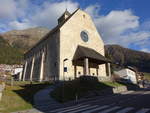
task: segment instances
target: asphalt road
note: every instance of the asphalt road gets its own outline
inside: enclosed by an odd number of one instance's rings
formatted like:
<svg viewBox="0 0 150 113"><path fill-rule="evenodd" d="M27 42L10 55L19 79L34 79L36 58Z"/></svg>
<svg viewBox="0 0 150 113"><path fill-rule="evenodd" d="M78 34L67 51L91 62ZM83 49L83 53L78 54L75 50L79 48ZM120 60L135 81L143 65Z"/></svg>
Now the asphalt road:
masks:
<svg viewBox="0 0 150 113"><path fill-rule="evenodd" d="M84 99L77 102L70 102L58 107L55 106L48 110L45 109L44 113L150 113L150 90L145 90L141 91L130 91L120 94L116 94L108 96L104 96L96 97L88 99Z"/></svg>

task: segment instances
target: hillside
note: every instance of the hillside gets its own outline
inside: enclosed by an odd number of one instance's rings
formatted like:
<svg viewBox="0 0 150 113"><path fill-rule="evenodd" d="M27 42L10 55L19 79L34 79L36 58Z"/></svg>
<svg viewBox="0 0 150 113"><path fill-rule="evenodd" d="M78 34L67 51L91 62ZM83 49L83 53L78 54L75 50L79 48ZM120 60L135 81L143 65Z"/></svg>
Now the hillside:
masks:
<svg viewBox="0 0 150 113"><path fill-rule="evenodd" d="M35 27L37 28L31 28L23 30L14 30L1 34L1 35L5 40L9 42L9 44L13 47L18 48L24 51L27 51L29 49L42 38L45 34L49 32L49 29L40 27Z"/></svg>
<svg viewBox="0 0 150 113"><path fill-rule="evenodd" d="M0 64L20 64L23 58L23 54L21 50L17 48L11 47L7 41L5 41L0 35Z"/></svg>
<svg viewBox="0 0 150 113"><path fill-rule="evenodd" d="M40 27L35 27L37 28L33 28L22 30L15 30L0 34L0 64L3 63L9 64L16 63L20 63L23 56L23 53L29 49L42 38L45 34L49 32L49 29ZM111 58L113 62L118 63L119 63L119 65L123 67L126 66L131 66L136 67L140 70L138 71L149 72L150 72L150 53L147 53L133 50L126 48L124 48L118 45L107 45L105 46L106 56L110 58Z"/></svg>
<svg viewBox="0 0 150 113"><path fill-rule="evenodd" d="M127 48L122 47L118 45L107 45L105 46L106 56L110 58L111 58L113 62L117 63L121 66L123 67L125 66L129 66L136 67L139 71L146 72L150 72L150 53L143 52L139 51L132 50Z"/></svg>

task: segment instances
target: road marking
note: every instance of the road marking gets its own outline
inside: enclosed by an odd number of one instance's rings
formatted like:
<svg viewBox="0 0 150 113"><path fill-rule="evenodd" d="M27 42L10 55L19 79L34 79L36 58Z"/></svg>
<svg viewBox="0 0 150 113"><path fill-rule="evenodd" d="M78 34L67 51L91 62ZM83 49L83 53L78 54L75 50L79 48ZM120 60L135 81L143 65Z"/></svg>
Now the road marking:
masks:
<svg viewBox="0 0 150 113"><path fill-rule="evenodd" d="M143 93L145 94L150 94L150 91L146 91L146 92Z"/></svg>
<svg viewBox="0 0 150 113"><path fill-rule="evenodd" d="M140 109L142 110L135 112L138 113L145 113L149 111L150 109L142 108L144 109Z"/></svg>
<svg viewBox="0 0 150 113"><path fill-rule="evenodd" d="M110 106L106 105L104 106L103 106L90 110L82 112L83 113L90 113L95 112L95 111L104 109L109 107Z"/></svg>
<svg viewBox="0 0 150 113"><path fill-rule="evenodd" d="M135 109L132 107L127 107L129 108L125 108L121 110L120 110L117 112L115 113L127 113L129 111Z"/></svg>
<svg viewBox="0 0 150 113"><path fill-rule="evenodd" d="M62 113L75 110L82 108L83 108L87 107L86 108L90 105L85 105L77 107L76 107L64 110L61 110L56 113Z"/></svg>
<svg viewBox="0 0 150 113"><path fill-rule="evenodd" d="M95 106L92 106L85 108L80 109L75 111L71 111L71 113L82 112L80 111L91 109L99 106L97 105L93 105Z"/></svg>
<svg viewBox="0 0 150 113"><path fill-rule="evenodd" d="M95 100L91 100L84 102L82 102L82 104L93 103L100 102L101 101L105 101L106 98L102 98L100 99ZM132 96L134 96L137 94L143 93L139 91L138 92L134 91L130 91L129 93L131 96L131 97L129 95L127 94L129 97L130 98L132 98ZM115 99L119 97L121 95L112 95L106 99L110 99L114 98Z"/></svg>
<svg viewBox="0 0 150 113"><path fill-rule="evenodd" d="M109 109L99 112L100 113L106 113L110 112L114 110L116 110L120 108L119 106L115 106L115 107Z"/></svg>
<svg viewBox="0 0 150 113"><path fill-rule="evenodd" d="M125 92L119 93L124 95L125 94L130 94L136 91L125 91L127 92Z"/></svg>
<svg viewBox="0 0 150 113"><path fill-rule="evenodd" d="M82 104L87 104L88 103L95 102L104 101L106 98L101 98L99 99L95 99L97 100L93 99L89 100L85 102L82 102ZM120 95L112 95L112 96L107 98L108 99L115 98L116 98Z"/></svg>
<svg viewBox="0 0 150 113"><path fill-rule="evenodd" d="M52 112L56 112L61 110L65 110L71 108L78 107L82 105L80 103L79 105L66 107L65 108L61 108L50 111Z"/></svg>

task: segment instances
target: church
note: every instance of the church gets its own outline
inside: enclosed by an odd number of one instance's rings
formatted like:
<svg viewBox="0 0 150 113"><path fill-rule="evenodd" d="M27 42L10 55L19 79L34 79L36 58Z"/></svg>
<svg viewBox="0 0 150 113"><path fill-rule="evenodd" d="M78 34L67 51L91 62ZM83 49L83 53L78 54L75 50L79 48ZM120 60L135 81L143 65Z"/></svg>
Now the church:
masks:
<svg viewBox="0 0 150 113"><path fill-rule="evenodd" d="M106 57L105 59L104 43L93 22L91 18L87 13L80 9L75 10L72 14L66 10L62 15L62 16L58 18L58 25L54 28L47 34L36 44L28 51L24 54L24 68L22 78L22 80L39 81L46 81L67 80L72 80L81 76L86 75L92 76L96 76L101 80L104 78L110 78L111 74L110 67L110 62Z"/></svg>

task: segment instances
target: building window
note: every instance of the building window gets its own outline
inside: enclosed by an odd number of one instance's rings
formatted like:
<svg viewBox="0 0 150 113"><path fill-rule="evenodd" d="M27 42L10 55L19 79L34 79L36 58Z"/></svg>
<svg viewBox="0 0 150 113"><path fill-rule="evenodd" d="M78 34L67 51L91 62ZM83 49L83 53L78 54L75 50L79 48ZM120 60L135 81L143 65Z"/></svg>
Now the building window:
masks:
<svg viewBox="0 0 150 113"><path fill-rule="evenodd" d="M95 75L95 73L92 74Z"/></svg>
<svg viewBox="0 0 150 113"><path fill-rule="evenodd" d="M82 72L78 72L79 76L81 73Z"/></svg>
<svg viewBox="0 0 150 113"><path fill-rule="evenodd" d="M88 42L89 39L88 32L84 30L85 31L81 31L80 35L81 39L85 42Z"/></svg>

